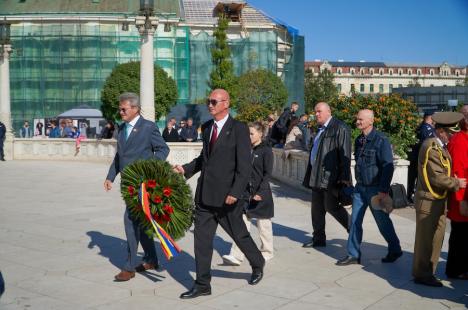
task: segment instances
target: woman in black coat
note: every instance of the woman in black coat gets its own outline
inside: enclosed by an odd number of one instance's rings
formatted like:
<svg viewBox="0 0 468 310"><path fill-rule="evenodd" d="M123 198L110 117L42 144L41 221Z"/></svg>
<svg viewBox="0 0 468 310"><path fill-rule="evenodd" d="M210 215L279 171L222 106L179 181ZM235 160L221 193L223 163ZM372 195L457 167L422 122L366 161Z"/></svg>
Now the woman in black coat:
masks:
<svg viewBox="0 0 468 310"><path fill-rule="evenodd" d="M263 125L259 122L249 123L250 136L252 147L252 171L249 182L248 188L246 189L244 202L246 214L244 216L244 221L249 231L251 226L251 220L255 218L260 237L261 243L260 250L266 261L273 258L273 240L272 223L271 219L274 215L274 206L271 189L269 182L273 166L273 154L270 146L262 140L264 129ZM243 254L237 246L233 244L229 255L223 255L223 263L231 265L240 265L244 258Z"/></svg>

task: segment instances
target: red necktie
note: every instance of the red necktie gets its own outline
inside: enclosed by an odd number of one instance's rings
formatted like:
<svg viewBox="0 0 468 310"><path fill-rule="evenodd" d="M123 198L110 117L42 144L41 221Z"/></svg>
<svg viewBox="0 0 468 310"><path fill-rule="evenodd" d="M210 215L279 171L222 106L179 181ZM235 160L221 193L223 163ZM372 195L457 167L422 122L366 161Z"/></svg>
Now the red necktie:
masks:
<svg viewBox="0 0 468 310"><path fill-rule="evenodd" d="M217 140L218 136L217 127L216 123L213 124L213 129L211 137L209 144L209 152L211 153L212 150Z"/></svg>

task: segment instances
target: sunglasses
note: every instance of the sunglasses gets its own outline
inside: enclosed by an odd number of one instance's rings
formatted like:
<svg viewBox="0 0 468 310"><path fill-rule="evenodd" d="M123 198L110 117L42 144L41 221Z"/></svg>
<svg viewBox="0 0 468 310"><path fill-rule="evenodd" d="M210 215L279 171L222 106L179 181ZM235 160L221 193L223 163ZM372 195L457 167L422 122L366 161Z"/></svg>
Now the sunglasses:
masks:
<svg viewBox="0 0 468 310"><path fill-rule="evenodd" d="M129 109L133 109L133 107L132 107L128 109L126 108L121 108L120 107L119 112L126 113L126 111L131 110Z"/></svg>
<svg viewBox="0 0 468 310"><path fill-rule="evenodd" d="M227 100L223 100L209 99L209 97L206 101L206 105L209 106L211 104L212 106L216 106L219 103L224 101L228 101Z"/></svg>

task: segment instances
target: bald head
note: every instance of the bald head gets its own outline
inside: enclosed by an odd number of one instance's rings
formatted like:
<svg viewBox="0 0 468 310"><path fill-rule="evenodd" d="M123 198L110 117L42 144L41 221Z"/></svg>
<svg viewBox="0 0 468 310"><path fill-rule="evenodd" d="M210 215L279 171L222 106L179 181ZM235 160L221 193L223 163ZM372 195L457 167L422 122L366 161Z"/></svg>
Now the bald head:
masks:
<svg viewBox="0 0 468 310"><path fill-rule="evenodd" d="M223 89L214 89L211 93L208 99L207 104L208 110L215 120L217 121L222 119L229 113L230 99L229 93Z"/></svg>
<svg viewBox="0 0 468 310"><path fill-rule="evenodd" d="M210 98L216 97L217 98L222 98L222 100L227 100L229 103L230 98L229 94L226 90L222 89L217 89L213 90L210 96Z"/></svg>
<svg viewBox="0 0 468 310"><path fill-rule="evenodd" d="M374 112L371 110L367 109L363 109L358 112L356 119L356 127L365 135L369 134L372 130L373 129L374 117Z"/></svg>
<svg viewBox="0 0 468 310"><path fill-rule="evenodd" d="M318 103L317 103L314 109L315 111L316 120L319 125L324 125L329 120L332 115L331 114L331 109L328 103L324 102L320 102Z"/></svg>

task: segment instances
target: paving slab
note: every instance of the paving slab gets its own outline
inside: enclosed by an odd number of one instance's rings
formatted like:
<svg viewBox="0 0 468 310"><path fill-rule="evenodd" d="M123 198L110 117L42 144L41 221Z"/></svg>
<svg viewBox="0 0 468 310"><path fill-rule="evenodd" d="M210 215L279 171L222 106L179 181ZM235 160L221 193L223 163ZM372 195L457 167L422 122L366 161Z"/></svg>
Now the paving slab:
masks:
<svg viewBox="0 0 468 310"><path fill-rule="evenodd" d="M468 281L452 281L443 276L448 242L444 244L437 274L444 279L444 287L439 289L415 285L411 280L411 269L415 226L413 209L394 210L392 218L404 252L403 257L393 264L381 264L380 259L388 253L386 245L369 211L364 220L364 236L362 265L335 267L336 260L346 255L347 233L335 220L327 216L327 248L306 249L300 246L311 237L310 198L308 193L278 182L271 182L276 206L273 222L275 257L267 263L264 279L256 286L247 285L251 270L247 262L235 267L223 265L221 256L228 253L232 242L225 232L219 227L214 243L212 266L212 295L190 300L180 300L178 295L191 288L195 274L192 228L178 243L184 251L170 262L165 259L157 245L161 266L158 270L136 275L131 281L122 283L114 282L113 278L125 261L126 247L123 219L125 206L120 196L117 179L113 190L107 193L101 188L109 166L101 163L34 161L9 161L0 163L0 267L6 282L6 291L0 299L0 309L77 309L98 310L113 309L259 309L306 309L327 310L350 309L466 309L468 305ZM253 228L252 237L259 243L258 232ZM193 178L189 182L193 189L197 179Z"/></svg>

